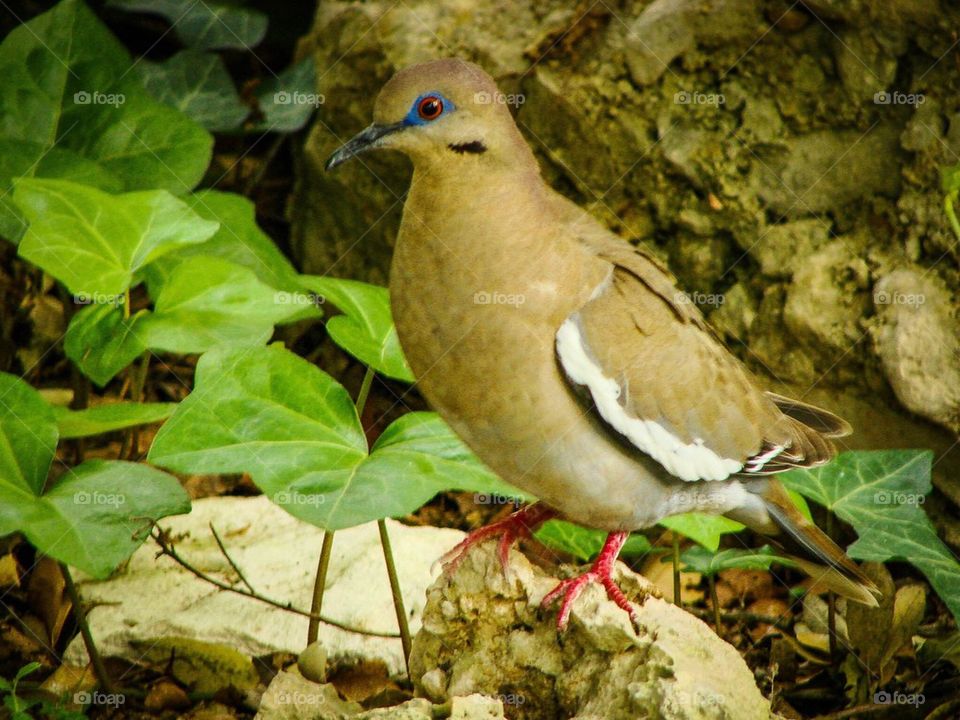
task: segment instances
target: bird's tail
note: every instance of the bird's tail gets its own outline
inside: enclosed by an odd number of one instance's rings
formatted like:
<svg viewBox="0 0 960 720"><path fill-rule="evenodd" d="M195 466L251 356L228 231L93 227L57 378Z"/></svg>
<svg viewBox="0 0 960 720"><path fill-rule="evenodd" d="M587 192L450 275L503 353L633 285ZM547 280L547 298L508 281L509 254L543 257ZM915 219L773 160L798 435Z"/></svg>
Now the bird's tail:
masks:
<svg viewBox="0 0 960 720"><path fill-rule="evenodd" d="M876 586L845 553L822 531L799 511L780 482L770 477L755 494L762 505L766 517L759 521L758 513L732 517L767 536L804 572L817 582L841 596L869 606L876 607L881 593Z"/></svg>

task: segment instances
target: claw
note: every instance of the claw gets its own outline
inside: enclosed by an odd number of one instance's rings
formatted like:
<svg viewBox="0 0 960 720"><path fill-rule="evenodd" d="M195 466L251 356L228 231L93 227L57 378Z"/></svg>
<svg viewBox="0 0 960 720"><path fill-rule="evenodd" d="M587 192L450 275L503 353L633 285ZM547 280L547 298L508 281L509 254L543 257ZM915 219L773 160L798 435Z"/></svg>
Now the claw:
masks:
<svg viewBox="0 0 960 720"><path fill-rule="evenodd" d="M609 534L600 553L589 571L578 576L561 581L541 602L541 607L547 607L562 596L557 619L557 630L562 632L566 630L574 602L588 584L592 582L599 582L605 588L608 598L628 614L635 629L639 632L639 620L636 609L628 600L612 578L612 571L619 552L629 536L628 532L617 532Z"/></svg>
<svg viewBox="0 0 960 720"><path fill-rule="evenodd" d="M467 537L440 558L445 572L453 572L466 555L470 548L489 539L499 537L498 556L505 576L509 579L511 575L509 567L509 550L520 538L530 538L535 530L546 521L556 516L557 512L540 502L525 507L504 519L469 533Z"/></svg>

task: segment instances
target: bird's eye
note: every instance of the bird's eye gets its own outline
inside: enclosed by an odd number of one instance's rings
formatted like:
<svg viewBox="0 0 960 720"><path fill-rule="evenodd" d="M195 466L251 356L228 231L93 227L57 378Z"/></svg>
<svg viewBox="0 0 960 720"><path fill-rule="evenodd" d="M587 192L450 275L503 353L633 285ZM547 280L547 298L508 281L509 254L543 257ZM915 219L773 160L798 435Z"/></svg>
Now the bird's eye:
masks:
<svg viewBox="0 0 960 720"><path fill-rule="evenodd" d="M417 111L420 118L429 121L434 120L442 114L444 109L443 101L439 97L430 95L421 99L418 105Z"/></svg>

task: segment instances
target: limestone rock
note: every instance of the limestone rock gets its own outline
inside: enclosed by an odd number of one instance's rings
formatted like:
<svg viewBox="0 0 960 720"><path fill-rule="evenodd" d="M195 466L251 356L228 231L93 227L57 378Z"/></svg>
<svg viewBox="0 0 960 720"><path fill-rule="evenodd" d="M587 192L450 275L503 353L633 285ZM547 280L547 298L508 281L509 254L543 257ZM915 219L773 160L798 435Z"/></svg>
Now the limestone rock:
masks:
<svg viewBox="0 0 960 720"><path fill-rule="evenodd" d="M795 270L784 310L784 322L794 336L804 341L812 351L823 357L836 359L842 353L846 353L864 335L858 324L869 302L865 289L866 269L861 266L863 261L852 255L853 240L838 239L831 242L820 250L804 259Z"/></svg>
<svg viewBox="0 0 960 720"><path fill-rule="evenodd" d="M887 377L900 402L909 410L942 425L955 433L960 433L960 318L948 292L924 270L917 268L903 268L894 271L880 280L875 286L874 299L878 312L879 324L873 331L874 343Z"/></svg>
<svg viewBox="0 0 960 720"><path fill-rule="evenodd" d="M308 619L216 588L186 572L167 557L156 558L156 547L149 541L134 554L126 568L107 581L84 580L78 584L81 594L91 606L89 621L102 653L136 659L142 654L133 645L171 637L187 637L199 642L222 644L232 651L254 656L281 651L299 653L305 644ZM161 523L175 539L178 552L201 570L227 583L237 579L218 549L208 526L213 523L233 558L256 589L267 596L309 609L316 564L322 541L322 531L291 516L262 495L254 498L222 497L195 500L191 514L164 519ZM376 523L337 532L322 612L329 617L368 630L396 633L395 616ZM388 521L401 586L413 633L419 626L427 587L440 570L432 567L437 558L464 537L460 531L427 527L411 527ZM384 661L393 677L406 674L400 640L359 635L321 624L319 638L331 665L363 659ZM71 664L86 665L86 653L78 637L65 654Z"/></svg>
<svg viewBox="0 0 960 720"><path fill-rule="evenodd" d="M332 684L315 684L294 673L282 671L275 676L262 697L255 720L343 720L356 717L362 708L358 703L343 701Z"/></svg>
<svg viewBox="0 0 960 720"><path fill-rule="evenodd" d="M555 626L555 610L541 611L538 603L558 582L532 566L520 553L511 554L512 582L504 578L492 546L475 547L451 577L438 580L429 590L423 628L414 640L410 669L415 684L423 693L461 695L477 692L502 700L511 718L532 720L546 717L603 718L613 720L655 717L670 720L746 720L770 717L770 710L738 652L695 617L657 597L649 597L639 609L640 634L635 633L626 614L606 598L603 589L591 584L575 604L568 631L559 638ZM618 564L618 581L628 597L636 597L654 586Z"/></svg>

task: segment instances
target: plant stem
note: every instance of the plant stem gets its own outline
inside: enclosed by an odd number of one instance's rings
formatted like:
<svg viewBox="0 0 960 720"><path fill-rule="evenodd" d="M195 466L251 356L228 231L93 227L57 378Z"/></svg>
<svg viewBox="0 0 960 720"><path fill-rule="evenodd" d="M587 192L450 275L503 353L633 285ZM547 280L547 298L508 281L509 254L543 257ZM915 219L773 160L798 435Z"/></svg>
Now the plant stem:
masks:
<svg viewBox="0 0 960 720"><path fill-rule="evenodd" d="M365 407L375 374L375 373L371 368L367 367L356 401L356 408L358 416L361 416Z"/></svg>
<svg viewBox="0 0 960 720"><path fill-rule="evenodd" d="M322 607L334 536L334 530L325 530L315 578L311 607L311 614L319 616ZM362 416L363 411L371 389L375 373L370 367L366 367L365 373L355 404L358 417ZM307 646L318 640L319 622L312 618L308 625L307 640Z"/></svg>
<svg viewBox="0 0 960 720"><path fill-rule="evenodd" d="M223 582L201 571L180 555L161 528L153 521L154 531L151 536L157 544L161 554L169 557L186 570L198 578L220 589L240 595L304 617L315 618L319 621L349 632L368 636L386 638L396 638L401 637L396 633L384 633L357 628L312 612L295 607L289 602L282 602L255 592Z"/></svg>
<svg viewBox="0 0 960 720"><path fill-rule="evenodd" d="M954 207L954 202L957 198L959 192L956 191L946 194L944 201L944 209L951 227L958 240L960 240L960 223L958 220Z"/></svg>
<svg viewBox="0 0 960 720"><path fill-rule="evenodd" d="M326 579L328 573L334 535L334 531L328 530L324 532L321 551L318 563L314 586L311 608L312 613L319 616L322 608ZM319 629L319 620L311 618L308 627L307 642L308 646L317 640Z"/></svg>
<svg viewBox="0 0 960 720"><path fill-rule="evenodd" d="M130 368L131 383L130 397L133 402L141 402L150 364L150 351L145 351L141 356L139 364ZM119 459L126 457L131 460L136 460L139 447L139 427L132 427L125 432Z"/></svg>
<svg viewBox="0 0 960 720"><path fill-rule="evenodd" d="M78 626L95 674L101 687L105 693L111 693L113 689L112 683L95 643L87 621L86 612L67 565L63 563L58 563L65 583L65 587L72 604Z"/></svg>
<svg viewBox="0 0 960 720"><path fill-rule="evenodd" d="M715 575L712 574L708 576L709 590L713 608L715 629L718 636L722 638L721 615L716 588L716 580Z"/></svg>
<svg viewBox="0 0 960 720"><path fill-rule="evenodd" d="M831 660L835 660L837 655L836 609L836 596L832 590L828 592L827 600L828 608L828 627L829 653ZM832 541L833 537L833 513L828 511L825 526L825 533Z"/></svg>
<svg viewBox="0 0 960 720"><path fill-rule="evenodd" d="M680 544L678 534L674 532L673 535L673 578L674 604L679 607L682 605L681 594L680 554Z"/></svg>
<svg viewBox="0 0 960 720"><path fill-rule="evenodd" d="M408 677L410 677L409 659L412 645L408 621L404 606L403 599L390 542L386 521L382 519L377 522L390 584L401 640Z"/></svg>

